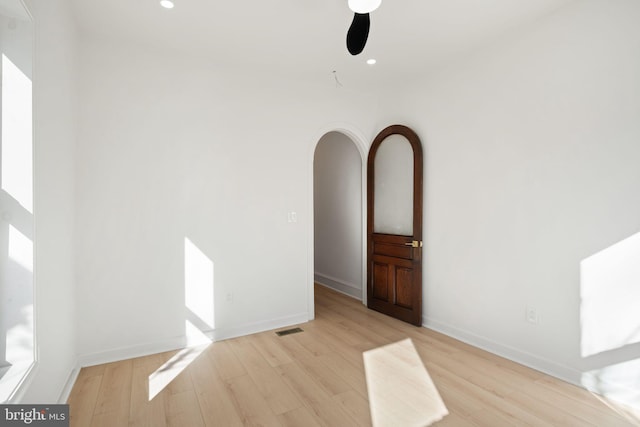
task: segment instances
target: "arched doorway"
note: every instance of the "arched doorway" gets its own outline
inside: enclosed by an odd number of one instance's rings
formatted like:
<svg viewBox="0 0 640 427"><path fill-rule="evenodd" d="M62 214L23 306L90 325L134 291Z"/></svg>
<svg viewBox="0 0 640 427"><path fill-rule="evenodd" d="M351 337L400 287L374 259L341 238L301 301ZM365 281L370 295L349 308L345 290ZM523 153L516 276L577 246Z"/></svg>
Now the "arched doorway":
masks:
<svg viewBox="0 0 640 427"><path fill-rule="evenodd" d="M309 295L309 319L315 317L313 287L314 281L366 302L365 270L366 250L366 190L365 162L367 150L363 139L354 132L340 129L325 132L314 145L312 157L311 198L311 210L313 219L309 233L310 272Z"/></svg>

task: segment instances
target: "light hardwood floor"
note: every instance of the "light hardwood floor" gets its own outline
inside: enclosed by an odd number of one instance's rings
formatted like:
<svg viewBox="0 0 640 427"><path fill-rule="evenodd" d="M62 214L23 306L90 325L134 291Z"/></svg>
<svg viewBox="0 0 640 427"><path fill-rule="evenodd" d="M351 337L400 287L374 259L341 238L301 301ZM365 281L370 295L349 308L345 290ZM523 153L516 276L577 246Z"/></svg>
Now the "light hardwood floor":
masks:
<svg viewBox="0 0 640 427"><path fill-rule="evenodd" d="M180 352L176 351L85 368L80 373L69 398L72 426L148 426L152 427L173 426L187 427L198 426L371 426L363 352L410 338L450 414L434 425L439 427L490 426L584 426L611 427L640 425L640 416L579 388L424 328L417 328L366 309L360 302L316 285L316 320L300 325L305 332L279 337L272 331L214 343L208 346ZM149 400L150 377L152 390L155 397Z"/></svg>

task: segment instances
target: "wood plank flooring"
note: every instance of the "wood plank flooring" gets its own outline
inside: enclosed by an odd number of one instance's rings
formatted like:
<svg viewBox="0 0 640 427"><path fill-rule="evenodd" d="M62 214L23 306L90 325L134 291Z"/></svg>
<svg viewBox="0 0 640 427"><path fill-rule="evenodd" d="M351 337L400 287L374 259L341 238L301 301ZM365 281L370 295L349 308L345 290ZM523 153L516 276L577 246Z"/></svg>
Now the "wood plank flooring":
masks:
<svg viewBox="0 0 640 427"><path fill-rule="evenodd" d="M316 286L316 320L300 325L305 332L279 337L272 331L214 343L205 348L193 349L188 357L177 351L84 368L80 373L69 398L72 426L146 426L153 427L176 426L185 427L208 426L370 426L371 419L363 352L410 338L449 412L445 418L433 425L440 427L490 426L560 426L615 427L640 425L640 415L626 408L619 407L579 388L424 328L418 328L366 309L360 302L320 286ZM151 387L161 390L149 401L150 375L153 379L174 378L167 383L154 383Z"/></svg>

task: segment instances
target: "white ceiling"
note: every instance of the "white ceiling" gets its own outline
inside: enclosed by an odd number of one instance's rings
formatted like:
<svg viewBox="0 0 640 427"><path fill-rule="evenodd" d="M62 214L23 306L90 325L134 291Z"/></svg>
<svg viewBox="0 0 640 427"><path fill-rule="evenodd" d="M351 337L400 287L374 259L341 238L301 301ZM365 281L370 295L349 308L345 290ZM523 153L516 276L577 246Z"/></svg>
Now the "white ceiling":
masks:
<svg viewBox="0 0 640 427"><path fill-rule="evenodd" d="M176 8L169 10L160 7L159 0L72 0L81 31L121 40L183 51L233 66L253 67L261 71L268 71L325 74L330 78L334 69L344 78L358 78L373 74L398 79L430 69L501 36L532 24L572 0L383 0L382 6L371 14L371 29L368 43L363 53L353 58L346 50L346 34L353 16L347 5L347 0L268 0L241 1L235 0L174 0ZM364 63L371 56L379 61L373 68Z"/></svg>

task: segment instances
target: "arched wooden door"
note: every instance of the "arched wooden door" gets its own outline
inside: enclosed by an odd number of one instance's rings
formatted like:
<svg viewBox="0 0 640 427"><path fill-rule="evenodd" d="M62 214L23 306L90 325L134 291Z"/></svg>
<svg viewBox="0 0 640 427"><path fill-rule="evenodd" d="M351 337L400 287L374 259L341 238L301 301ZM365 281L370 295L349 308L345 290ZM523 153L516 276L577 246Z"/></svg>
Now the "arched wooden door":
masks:
<svg viewBox="0 0 640 427"><path fill-rule="evenodd" d="M423 157L421 143L416 133L408 127L400 125L392 125L381 131L374 140L369 151L367 177L367 307L418 326L422 325L422 246Z"/></svg>

